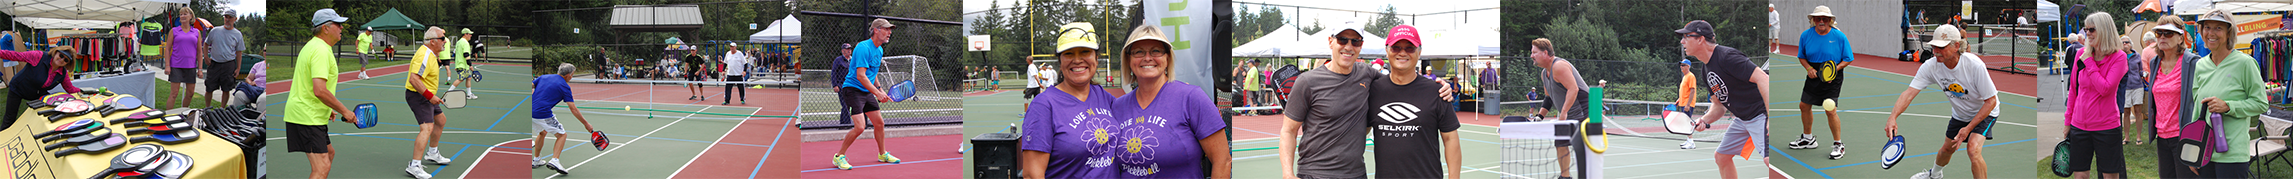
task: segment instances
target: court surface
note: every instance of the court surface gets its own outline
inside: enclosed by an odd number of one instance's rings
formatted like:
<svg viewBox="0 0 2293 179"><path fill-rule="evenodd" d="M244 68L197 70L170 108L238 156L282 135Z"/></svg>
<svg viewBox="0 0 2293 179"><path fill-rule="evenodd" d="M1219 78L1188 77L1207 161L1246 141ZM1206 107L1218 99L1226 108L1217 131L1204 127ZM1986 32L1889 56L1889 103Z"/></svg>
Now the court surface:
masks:
<svg viewBox="0 0 2293 179"><path fill-rule="evenodd" d="M753 118L698 113L761 115L792 115L796 104L753 103L748 105L713 105L721 101L680 101L673 97L693 95L683 90L661 90L648 92L645 85L573 83L576 104L586 108L582 112L599 131L607 131L613 146L601 151L591 146L580 121L562 104L554 111L568 132L569 139L560 162L572 171L572 175L560 175L548 169L514 168L529 163L533 153L529 98L531 67L524 65L487 64L478 66L487 76L488 80L476 83L478 99L470 100L467 108L446 110L446 131L440 146L440 153L455 160L449 165L430 165L427 169L439 178L723 178L794 176L796 172L788 166L778 166L766 161L794 161L793 147L776 147L794 142L794 135L791 118ZM404 176L402 169L413 153L413 139L417 130L403 101L404 65L375 68L373 79L355 79L355 71L344 73L338 97L346 103L376 103L381 109L381 125L365 130L346 125L329 125L337 154L331 176L353 178L395 178ZM284 137L272 137L271 154L273 176L295 178L307 176L307 159L300 153L285 153ZM794 98L794 89L750 89L750 98ZM284 95L267 98L274 118L283 109ZM650 109L700 112L694 113L647 112L643 110L615 110L626 106L630 109ZM272 123L270 136L283 136L283 123ZM704 92L721 97L722 86ZM558 152L540 152L547 156Z"/></svg>
<svg viewBox="0 0 2293 179"><path fill-rule="evenodd" d="M1909 108L1898 119L1898 133L1907 139L1904 159L1891 169L1880 169L1879 154L1887 140L1882 128L1894 102L1907 85L1916 66L1902 67L1916 63L1862 57L1853 67L1841 71L1840 80L1846 82L1838 99L1842 135L1847 147L1846 156L1837 160L1828 159L1832 136L1823 112L1813 112L1813 132L1819 145L1813 149L1789 149L1788 143L1797 139L1802 132L1798 104L1806 81L1804 68L1791 60L1770 64L1772 80L1769 110L1771 116L1769 138L1774 160L1771 164L1793 178L1898 178L1909 177L1933 166L1939 157L1951 157L1949 165L1943 170L1946 177L1959 178L1973 177L1967 148L1963 147L1950 156L1938 156L1951 108L1938 87L1930 87L1909 103ZM1983 153L1991 177L2022 178L2036 175L2030 154L2035 151L2036 111L2035 98L2029 94L2033 75L2005 75L1992 71L1993 84L1999 85L2000 119L1990 131L1993 139L1984 141ZM1771 59L1797 59L1783 54L1772 54ZM1876 68L1866 66L1889 66Z"/></svg>
<svg viewBox="0 0 2293 179"><path fill-rule="evenodd" d="M880 103L880 111L886 122L885 139L874 138L875 129L868 129L852 140L849 149L844 151L852 170L838 170L831 161L838 150L844 147L844 136L850 131L849 124L841 124L838 118L840 104L832 88L822 83L809 83L802 91L800 103L804 106L800 118L805 128L802 132L801 162L791 164L791 169L807 178L953 178L968 174L959 167L964 164L962 156L969 155L956 151L968 137L959 132L964 119L963 99L955 92L937 92L919 89L916 96L907 101ZM875 154L886 151L901 159L902 163L894 164L875 161ZM806 76L805 79L821 79L825 76ZM853 124L866 124L858 119L854 119ZM878 140L888 146L877 146Z"/></svg>

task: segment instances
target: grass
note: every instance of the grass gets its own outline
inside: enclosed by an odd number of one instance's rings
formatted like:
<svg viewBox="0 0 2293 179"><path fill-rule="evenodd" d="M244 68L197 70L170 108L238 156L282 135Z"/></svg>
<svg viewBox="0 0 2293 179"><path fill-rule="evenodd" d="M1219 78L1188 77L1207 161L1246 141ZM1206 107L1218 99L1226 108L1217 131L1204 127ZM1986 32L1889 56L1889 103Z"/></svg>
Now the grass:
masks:
<svg viewBox="0 0 2293 179"><path fill-rule="evenodd" d="M149 100L150 107L161 109L169 109L177 107L196 108L208 108L217 106L210 106L207 101L212 98L207 98L205 95L193 93L194 99L186 105L178 105L174 103L177 98L173 84L163 80L153 79L154 83L155 92L152 97L141 97ZM212 104L220 105L225 104L221 102L217 102Z"/></svg>

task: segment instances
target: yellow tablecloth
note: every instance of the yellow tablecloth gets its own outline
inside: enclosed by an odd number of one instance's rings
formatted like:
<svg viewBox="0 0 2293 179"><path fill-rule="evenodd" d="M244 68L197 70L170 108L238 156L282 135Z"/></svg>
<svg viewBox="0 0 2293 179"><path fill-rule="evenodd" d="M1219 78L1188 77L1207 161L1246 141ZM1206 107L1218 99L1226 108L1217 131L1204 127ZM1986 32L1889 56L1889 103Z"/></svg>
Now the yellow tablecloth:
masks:
<svg viewBox="0 0 2293 179"><path fill-rule="evenodd" d="M145 144L160 144L167 150L192 156L195 165L182 178L245 178L252 175L245 168L246 157L238 146L227 141L212 137L212 133L202 132L197 140L176 144L163 144L155 142L131 142L112 149L96 153L77 153L60 157L54 156L55 151L45 150L47 144L31 136L80 119L97 119L113 132L125 132L127 127L102 120L129 116L133 110L126 110L109 115L96 115L92 112L84 116L66 118L51 122L35 112L48 108L29 109L8 129L0 132L0 155L9 160L0 165L0 171L7 171L0 178L57 178L72 179L87 178L108 167L113 157L136 145ZM142 133L126 134L130 138L146 136ZM105 97L83 97L82 100L97 100Z"/></svg>

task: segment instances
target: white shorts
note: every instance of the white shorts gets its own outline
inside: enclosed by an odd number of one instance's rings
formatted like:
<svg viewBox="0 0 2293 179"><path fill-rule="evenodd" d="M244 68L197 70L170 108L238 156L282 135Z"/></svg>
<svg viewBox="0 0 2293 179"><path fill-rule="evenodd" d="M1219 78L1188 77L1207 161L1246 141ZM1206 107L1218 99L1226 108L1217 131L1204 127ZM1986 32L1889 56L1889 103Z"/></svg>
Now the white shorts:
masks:
<svg viewBox="0 0 2293 179"><path fill-rule="evenodd" d="M535 118L533 121L533 132L537 134L545 132L557 134L566 134L566 133L562 125L554 118Z"/></svg>

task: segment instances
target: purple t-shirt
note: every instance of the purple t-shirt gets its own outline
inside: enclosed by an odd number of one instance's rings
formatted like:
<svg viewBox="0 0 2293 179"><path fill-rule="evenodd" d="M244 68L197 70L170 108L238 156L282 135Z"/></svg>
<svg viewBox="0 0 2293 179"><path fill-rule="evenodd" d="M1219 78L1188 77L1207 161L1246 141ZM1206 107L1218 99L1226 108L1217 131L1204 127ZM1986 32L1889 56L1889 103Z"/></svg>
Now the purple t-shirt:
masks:
<svg viewBox="0 0 2293 179"><path fill-rule="evenodd" d="M1119 171L1112 166L1116 143L1112 141L1122 121L1118 120L1110 109L1114 98L1097 85L1092 85L1086 93L1089 97L1085 101L1056 88L1049 88L1031 101L1022 122L1021 149L1050 153L1048 165L1044 172L1048 178L1115 178Z"/></svg>
<svg viewBox="0 0 2293 179"><path fill-rule="evenodd" d="M170 68L198 68L198 49L200 41L199 38L201 33L200 29L180 26L170 30L172 36L169 47L167 56Z"/></svg>
<svg viewBox="0 0 2293 179"><path fill-rule="evenodd" d="M1165 84L1148 106L1139 106L1136 92L1114 99L1115 113L1123 121L1115 139L1115 162L1121 171L1120 176L1127 178L1198 178L1204 175L1203 166L1203 153L1199 140L1224 130L1227 126L1215 104L1199 87L1181 82L1173 81Z"/></svg>

